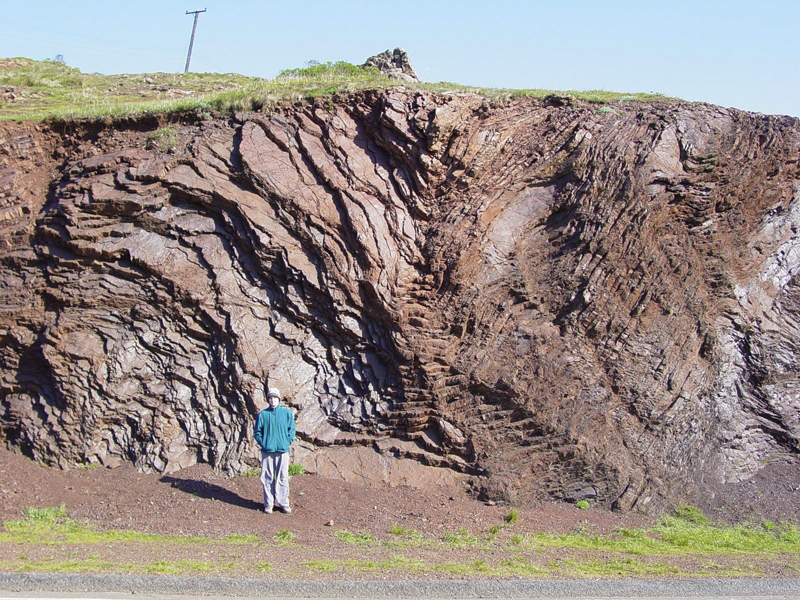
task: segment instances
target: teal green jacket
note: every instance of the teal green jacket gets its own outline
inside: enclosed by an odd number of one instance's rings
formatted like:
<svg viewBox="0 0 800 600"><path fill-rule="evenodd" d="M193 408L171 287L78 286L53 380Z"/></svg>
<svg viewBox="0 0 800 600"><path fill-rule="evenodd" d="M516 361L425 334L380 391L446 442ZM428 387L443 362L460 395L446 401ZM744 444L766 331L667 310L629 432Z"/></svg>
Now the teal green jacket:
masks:
<svg viewBox="0 0 800 600"><path fill-rule="evenodd" d="M274 408L270 407L261 411L257 417L254 429L254 437L263 451L270 452L288 452L290 444L295 440L295 421L291 410L281 405Z"/></svg>

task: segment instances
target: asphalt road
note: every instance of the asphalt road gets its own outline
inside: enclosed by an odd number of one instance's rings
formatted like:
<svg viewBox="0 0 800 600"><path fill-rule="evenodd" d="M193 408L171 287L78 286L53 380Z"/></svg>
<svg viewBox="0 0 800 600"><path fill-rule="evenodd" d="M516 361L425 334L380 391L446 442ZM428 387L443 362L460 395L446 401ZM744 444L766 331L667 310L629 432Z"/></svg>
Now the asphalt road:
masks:
<svg viewBox="0 0 800 600"><path fill-rule="evenodd" d="M689 580L531 580L497 581L319 581L268 579L198 578L167 576L47 574L0 573L0 598L84 598L118 600L131 598L146 600L169 597L202 597L206 600L270 598L274 600L315 599L394 599L461 600L482 599L509 600L522 598L548 600L580 599L637 600L662 599L747 600L800 600L800 579L711 579Z"/></svg>

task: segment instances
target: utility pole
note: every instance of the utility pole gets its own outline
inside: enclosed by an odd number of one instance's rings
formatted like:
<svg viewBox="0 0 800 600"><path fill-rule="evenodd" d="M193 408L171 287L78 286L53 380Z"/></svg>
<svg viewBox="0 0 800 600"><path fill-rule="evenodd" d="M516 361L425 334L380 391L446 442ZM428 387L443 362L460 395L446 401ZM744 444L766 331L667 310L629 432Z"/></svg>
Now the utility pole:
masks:
<svg viewBox="0 0 800 600"><path fill-rule="evenodd" d="M185 15L194 14L194 19L191 37L189 46L185 68L185 73L188 73L191 57L194 40L199 14L206 12L207 8L202 10L190 11L186 11Z"/></svg>

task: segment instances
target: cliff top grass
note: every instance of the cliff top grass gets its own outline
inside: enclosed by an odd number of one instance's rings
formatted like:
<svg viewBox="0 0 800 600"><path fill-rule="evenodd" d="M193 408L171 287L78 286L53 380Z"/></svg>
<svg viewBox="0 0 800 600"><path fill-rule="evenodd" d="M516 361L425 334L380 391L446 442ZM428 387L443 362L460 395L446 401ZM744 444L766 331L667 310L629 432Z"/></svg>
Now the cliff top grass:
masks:
<svg viewBox="0 0 800 600"><path fill-rule="evenodd" d="M397 81L386 77L373 67L361 67L344 62L310 63L307 67L283 70L275 79L262 79L235 74L189 73L120 74L116 75L88 74L58 61L36 61L25 58L0 59L0 121L41 121L47 119L65 120L179 113L211 114L216 112L225 114L263 110L280 103L312 99L368 89L380 89L400 85ZM505 100L527 96L544 98L552 94L570 95L581 101L601 105L611 105L627 101L644 102L675 100L659 94L625 94L602 91L509 90L471 87L448 83L404 84L406 88L439 93L473 93L495 100Z"/></svg>

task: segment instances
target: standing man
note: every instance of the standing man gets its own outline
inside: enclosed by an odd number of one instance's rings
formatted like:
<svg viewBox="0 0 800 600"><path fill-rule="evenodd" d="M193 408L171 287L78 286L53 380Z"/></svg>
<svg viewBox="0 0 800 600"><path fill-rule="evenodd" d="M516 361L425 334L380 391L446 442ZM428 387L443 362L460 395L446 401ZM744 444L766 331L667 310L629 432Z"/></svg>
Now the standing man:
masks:
<svg viewBox="0 0 800 600"><path fill-rule="evenodd" d="M287 514L291 513L289 501L289 448L295 437L295 422L293 414L288 408L280 406L281 392L276 388L269 388L267 396L268 407L259 413L254 428L254 436L261 449L261 478L264 502L264 513L273 514L273 507Z"/></svg>

